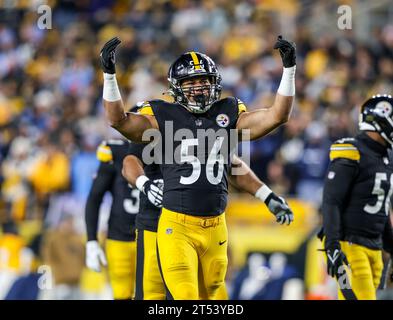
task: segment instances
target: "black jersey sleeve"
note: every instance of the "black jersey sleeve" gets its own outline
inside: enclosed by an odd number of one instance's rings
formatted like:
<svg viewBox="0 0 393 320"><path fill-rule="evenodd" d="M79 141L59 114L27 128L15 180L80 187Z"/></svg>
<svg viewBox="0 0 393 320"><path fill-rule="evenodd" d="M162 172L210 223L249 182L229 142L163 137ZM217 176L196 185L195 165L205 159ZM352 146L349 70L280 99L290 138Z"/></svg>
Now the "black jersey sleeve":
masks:
<svg viewBox="0 0 393 320"><path fill-rule="evenodd" d="M115 177L116 172L114 167L111 163L105 162L100 162L97 174L94 180L88 196L85 211L85 219L87 234L88 241L93 240L97 240L97 233L99 213L99 209L103 199L105 192L109 191Z"/></svg>
<svg viewBox="0 0 393 320"><path fill-rule="evenodd" d="M383 249L393 255L393 230L391 220L389 216L385 225L383 236Z"/></svg>
<svg viewBox="0 0 393 320"><path fill-rule="evenodd" d="M330 163L324 187L322 205L323 225L324 233L326 237L326 241L325 246L328 247L340 240L342 231L341 214L343 206L345 205L346 197L350 191L351 185L358 172L358 163L354 161L344 158L338 158Z"/></svg>

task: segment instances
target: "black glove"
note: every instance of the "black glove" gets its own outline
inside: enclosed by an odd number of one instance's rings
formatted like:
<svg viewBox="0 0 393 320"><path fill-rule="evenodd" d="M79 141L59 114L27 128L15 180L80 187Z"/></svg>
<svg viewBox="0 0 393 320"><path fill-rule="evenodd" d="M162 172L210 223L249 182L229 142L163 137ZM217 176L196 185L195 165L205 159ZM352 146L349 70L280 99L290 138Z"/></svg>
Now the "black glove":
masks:
<svg viewBox="0 0 393 320"><path fill-rule="evenodd" d="M296 63L296 47L295 43L284 40L280 34L277 41L274 46L274 49L278 49L282 59L284 67L287 68L293 67Z"/></svg>
<svg viewBox="0 0 393 320"><path fill-rule="evenodd" d="M342 275L343 272L341 271L343 266L345 265L349 266L348 260L347 259L345 255L341 250L340 244L335 242L334 242L326 248L327 262L327 272L330 276L338 278Z"/></svg>
<svg viewBox="0 0 393 320"><path fill-rule="evenodd" d="M161 179L153 180L155 181L148 179L145 183L142 188L142 192L146 195L151 203L157 207L162 207L163 193L163 180Z"/></svg>
<svg viewBox="0 0 393 320"><path fill-rule="evenodd" d="M116 73L115 66L115 57L116 47L121 43L120 38L117 37L113 38L107 42L105 44L101 50L100 55L100 60L102 69L104 73L112 74Z"/></svg>
<svg viewBox="0 0 393 320"><path fill-rule="evenodd" d="M288 226L294 219L293 213L286 202L282 197L278 197L277 195L272 192L267 198L266 197L265 203L271 212L275 215L276 219L276 223L277 222L281 224L287 223Z"/></svg>

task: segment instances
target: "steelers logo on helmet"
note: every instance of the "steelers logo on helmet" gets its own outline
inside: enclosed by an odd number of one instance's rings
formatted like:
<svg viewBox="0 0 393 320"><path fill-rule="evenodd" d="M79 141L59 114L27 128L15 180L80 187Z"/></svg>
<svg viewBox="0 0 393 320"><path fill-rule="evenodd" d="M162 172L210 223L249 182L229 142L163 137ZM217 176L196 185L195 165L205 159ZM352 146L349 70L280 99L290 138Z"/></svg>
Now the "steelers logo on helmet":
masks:
<svg viewBox="0 0 393 320"><path fill-rule="evenodd" d="M385 116L386 117L391 116L393 108L391 104L387 101L385 100L377 103L375 107L375 111L381 116Z"/></svg>
<svg viewBox="0 0 393 320"><path fill-rule="evenodd" d="M225 114L220 114L216 117L216 121L219 126L224 128L228 126L229 124L229 117Z"/></svg>
<svg viewBox="0 0 393 320"><path fill-rule="evenodd" d="M365 131L375 131L379 133L390 145L393 145L393 99L391 95L384 94L384 95L378 94L373 96L369 99L364 102L361 108L360 118L359 125L359 129Z"/></svg>
<svg viewBox="0 0 393 320"><path fill-rule="evenodd" d="M206 70L204 66L204 64L202 60L190 60L189 63L191 70L195 71L196 72L206 72Z"/></svg>

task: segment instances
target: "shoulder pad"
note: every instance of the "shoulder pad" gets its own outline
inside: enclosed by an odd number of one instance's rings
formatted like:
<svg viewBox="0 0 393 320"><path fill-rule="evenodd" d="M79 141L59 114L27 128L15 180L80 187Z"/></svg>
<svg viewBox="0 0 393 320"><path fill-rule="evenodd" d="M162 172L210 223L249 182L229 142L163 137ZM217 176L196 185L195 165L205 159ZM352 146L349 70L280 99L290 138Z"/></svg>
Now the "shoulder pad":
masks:
<svg viewBox="0 0 393 320"><path fill-rule="evenodd" d="M360 153L358 149L355 144L356 140L353 138L344 138L338 140L332 144L330 148L330 152L329 156L331 161L338 158L342 158L351 160L355 161L359 161L360 159Z"/></svg>
<svg viewBox="0 0 393 320"><path fill-rule="evenodd" d="M146 115L150 115L154 116L154 113L149 101L147 101L142 103L139 110L138 111L139 114Z"/></svg>
<svg viewBox="0 0 393 320"><path fill-rule="evenodd" d="M112 144L113 145L124 145L125 143L126 142L120 139L109 139L106 144L108 145Z"/></svg>
<svg viewBox="0 0 393 320"><path fill-rule="evenodd" d="M335 141L334 144L338 144L349 143L354 144L356 143L356 139L353 137L344 137L346 138L342 138Z"/></svg>
<svg viewBox="0 0 393 320"><path fill-rule="evenodd" d="M237 100L236 98L232 96L228 96L216 101L215 103L226 104L230 104L234 106L238 105L237 104Z"/></svg>
<svg viewBox="0 0 393 320"><path fill-rule="evenodd" d="M96 156L99 161L104 162L109 162L113 161L113 156L112 151L110 147L105 140L98 146L96 153Z"/></svg>
<svg viewBox="0 0 393 320"><path fill-rule="evenodd" d="M239 99L237 99L238 109L238 114L243 113L241 112L246 112L247 110L247 108L243 101L242 101Z"/></svg>
<svg viewBox="0 0 393 320"><path fill-rule="evenodd" d="M228 96L214 102L214 105L219 106L221 106L225 108L229 108L228 107L232 109L232 108L237 109L237 102L236 98L232 97L233 96Z"/></svg>

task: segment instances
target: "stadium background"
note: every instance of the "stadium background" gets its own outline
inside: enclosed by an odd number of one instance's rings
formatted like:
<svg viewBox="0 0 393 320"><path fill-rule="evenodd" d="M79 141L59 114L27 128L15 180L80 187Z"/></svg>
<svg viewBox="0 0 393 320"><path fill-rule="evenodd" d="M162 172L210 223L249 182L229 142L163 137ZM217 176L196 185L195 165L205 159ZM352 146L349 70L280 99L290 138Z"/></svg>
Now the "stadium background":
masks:
<svg viewBox="0 0 393 320"><path fill-rule="evenodd" d="M41 282L41 298L110 299L110 293L105 273L97 274L84 269L84 205L97 165L95 150L102 139L119 137L104 120L102 101L102 75L97 58L101 47L110 37L119 36L122 41L117 60L118 77L123 97L129 106L138 101L161 97L167 87L166 76L169 63L181 53L190 49L208 53L216 62L223 78L224 96L233 95L243 100L250 109L271 105L280 80L282 67L279 55L271 49L279 33L297 43L296 101L290 122L265 138L251 144L251 167L277 193L287 197L295 213L295 223L290 228L277 225L264 206L251 197L232 190L227 214L230 239L230 263L227 280L232 297L240 299L273 299L288 298L311 299L335 299L335 284L325 275L323 257L317 249L321 247L315 235L319 225L319 207L323 180L328 162L328 145L336 139L356 133L358 108L365 98L375 93L391 93L393 76L393 23L393 8L390 1L369 1L251 0L247 1L225 0L212 1L170 0L107 1L89 0L77 1L1 0L0 5L0 178L1 185L0 214L2 225L0 236L0 298L4 298L14 280L28 274L38 279L49 272L62 286L50 290L50 279ZM338 29L338 6L348 4L352 10L352 30ZM52 10L52 29L39 29L37 7L46 3ZM101 231L103 236L111 199L107 196L101 209Z"/></svg>

